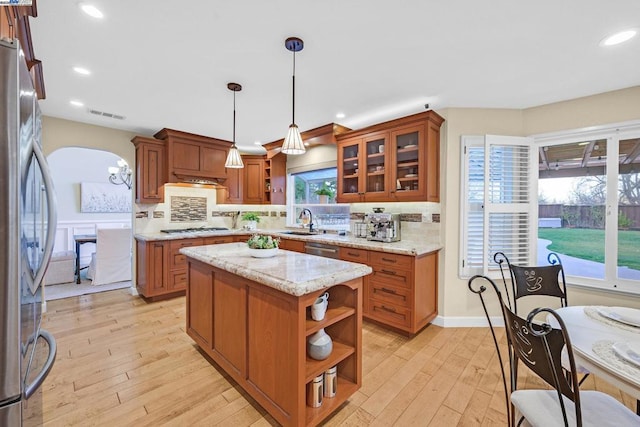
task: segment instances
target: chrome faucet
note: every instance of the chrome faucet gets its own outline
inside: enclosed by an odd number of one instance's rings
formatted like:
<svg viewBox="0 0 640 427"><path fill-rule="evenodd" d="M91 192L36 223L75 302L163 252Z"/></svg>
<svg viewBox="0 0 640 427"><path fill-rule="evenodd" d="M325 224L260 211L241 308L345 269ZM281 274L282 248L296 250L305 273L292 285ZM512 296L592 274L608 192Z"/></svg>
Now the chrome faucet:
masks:
<svg viewBox="0 0 640 427"><path fill-rule="evenodd" d="M233 211L235 212L231 212L232 224L232 229L236 229L237 227L237 221L240 215L240 211Z"/></svg>
<svg viewBox="0 0 640 427"><path fill-rule="evenodd" d="M303 208L299 216L299 219L303 219L306 216L305 213L308 213L309 217L309 232L314 232L313 227L314 226L313 221L313 217L312 212L307 208Z"/></svg>

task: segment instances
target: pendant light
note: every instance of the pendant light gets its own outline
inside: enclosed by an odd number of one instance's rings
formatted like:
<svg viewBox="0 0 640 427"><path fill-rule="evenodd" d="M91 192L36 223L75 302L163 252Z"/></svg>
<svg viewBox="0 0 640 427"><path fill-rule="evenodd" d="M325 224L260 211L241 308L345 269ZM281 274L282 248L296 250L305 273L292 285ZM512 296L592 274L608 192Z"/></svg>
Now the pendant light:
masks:
<svg viewBox="0 0 640 427"><path fill-rule="evenodd" d="M294 37L288 37L285 42L285 46L289 51L293 52L293 73L292 80L293 84L292 99L292 123L289 127L289 129L281 150L284 154L295 155L304 154L306 150L298 127L295 123L295 53L301 51L304 46L303 42L300 38Z"/></svg>
<svg viewBox="0 0 640 427"><path fill-rule="evenodd" d="M229 151L225 164L225 168L244 168L243 162L235 143L236 118L235 99L236 92L241 91L243 87L237 83L228 83L227 88L233 92L233 100L234 98L233 106L233 143Z"/></svg>

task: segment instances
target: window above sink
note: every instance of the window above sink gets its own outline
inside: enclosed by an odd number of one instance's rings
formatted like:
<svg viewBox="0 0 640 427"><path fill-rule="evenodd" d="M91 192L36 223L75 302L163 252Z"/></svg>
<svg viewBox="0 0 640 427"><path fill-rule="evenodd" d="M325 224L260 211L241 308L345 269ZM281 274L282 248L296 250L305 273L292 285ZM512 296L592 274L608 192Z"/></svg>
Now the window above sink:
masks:
<svg viewBox="0 0 640 427"><path fill-rule="evenodd" d="M303 209L309 209L313 215L314 229L319 230L349 230L350 208L348 204L336 204L335 199L337 180L337 168L331 167L287 174L287 188L294 190L287 192L287 216L286 225L290 227L303 226L300 216ZM315 192L323 188L332 194L325 198Z"/></svg>

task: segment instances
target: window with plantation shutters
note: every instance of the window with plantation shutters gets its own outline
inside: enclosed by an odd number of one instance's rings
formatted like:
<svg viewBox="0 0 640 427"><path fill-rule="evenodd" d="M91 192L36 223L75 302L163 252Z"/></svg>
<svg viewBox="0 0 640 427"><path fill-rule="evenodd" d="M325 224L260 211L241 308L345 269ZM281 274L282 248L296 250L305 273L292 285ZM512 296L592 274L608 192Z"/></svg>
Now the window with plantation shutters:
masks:
<svg viewBox="0 0 640 427"><path fill-rule="evenodd" d="M462 166L461 235L460 275L465 278L475 274L490 274L498 268L493 261L493 253L503 251L514 264L525 264L530 263L534 248L532 244L534 239L531 224L535 199L534 194L536 173L531 138L526 138L489 135L485 136L463 136L462 141Z"/></svg>

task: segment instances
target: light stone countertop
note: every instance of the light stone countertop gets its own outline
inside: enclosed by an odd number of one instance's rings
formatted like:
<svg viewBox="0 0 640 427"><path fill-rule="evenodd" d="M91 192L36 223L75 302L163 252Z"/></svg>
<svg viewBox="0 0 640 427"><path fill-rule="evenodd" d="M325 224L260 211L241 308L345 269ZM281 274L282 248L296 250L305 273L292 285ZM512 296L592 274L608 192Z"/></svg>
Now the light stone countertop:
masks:
<svg viewBox="0 0 640 427"><path fill-rule="evenodd" d="M294 296L300 296L360 277L370 274L373 270L367 265L299 253L280 249L274 257L268 258L254 258L250 256L249 249L244 242L181 248L180 253L197 260L245 278L271 287Z"/></svg>
<svg viewBox="0 0 640 427"><path fill-rule="evenodd" d="M268 234L279 237L294 240L332 244L344 247L348 247L414 256L419 256L440 250L443 246L440 242L439 232L426 232L423 236L412 234L404 237L401 241L389 243L383 242L369 241L364 238L358 238L350 234L343 236L334 233L303 235L286 234L289 230L278 230L262 229L251 231L239 229L233 230L181 233L146 233L133 235L139 241L156 241L186 239L191 238L256 234Z"/></svg>

